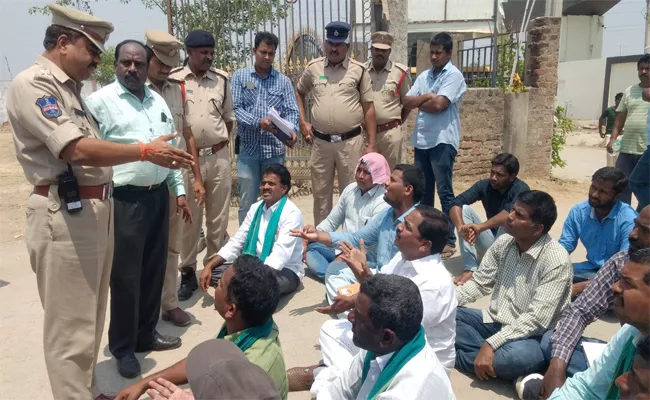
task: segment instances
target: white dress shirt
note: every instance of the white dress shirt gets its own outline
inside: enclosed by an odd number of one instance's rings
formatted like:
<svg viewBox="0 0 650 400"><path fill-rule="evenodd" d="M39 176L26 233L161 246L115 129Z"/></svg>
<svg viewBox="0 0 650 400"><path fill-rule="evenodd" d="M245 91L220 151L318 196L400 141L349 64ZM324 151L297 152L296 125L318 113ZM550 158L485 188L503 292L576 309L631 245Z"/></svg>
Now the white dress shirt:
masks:
<svg viewBox="0 0 650 400"><path fill-rule="evenodd" d="M355 181L346 187L341 194L337 203L331 211L326 219L317 226L317 231L328 232L335 232L342 224L343 228L343 232L356 232L360 230L374 217L390 206L384 200L384 195L386 191L384 185L377 185L363 194Z"/></svg>
<svg viewBox="0 0 650 400"><path fill-rule="evenodd" d="M287 199L281 214L275 239L271 253L263 263L278 271L284 268L291 269L301 280L304 276L304 269L302 261L302 253L303 247L301 239L290 235L291 229L300 229L303 225L303 218L301 212L291 200ZM263 200L255 203L251 206L245 219L234 236L216 253L227 262L233 262L241 253L245 244L252 221L259 206L263 204ZM256 251L259 256L263 247L266 230L272 215L279 205L279 201L269 208L265 205L262 213L257 241Z"/></svg>
<svg viewBox="0 0 650 400"><path fill-rule="evenodd" d="M458 303L456 296L456 288L450 275L443 263L439 254L428 256L417 260L409 261L404 260L401 252L398 252L388 264L383 267L380 273L399 275L410 279L418 286L423 304L423 319L422 323L428 341L444 368L450 373L455 364L455 357L456 311Z"/></svg>
<svg viewBox="0 0 650 400"><path fill-rule="evenodd" d="M384 392L378 394L374 399L381 400L454 400L455 398L448 375L440 363L434 351L428 344L423 349L403 366L401 370L397 373ZM379 376L385 367L393 353L378 357L372 361L365 381L362 384L362 376L364 361L367 352L363 350L354 357L348 369L343 371L327 384L320 387L311 395L320 400L366 400Z"/></svg>

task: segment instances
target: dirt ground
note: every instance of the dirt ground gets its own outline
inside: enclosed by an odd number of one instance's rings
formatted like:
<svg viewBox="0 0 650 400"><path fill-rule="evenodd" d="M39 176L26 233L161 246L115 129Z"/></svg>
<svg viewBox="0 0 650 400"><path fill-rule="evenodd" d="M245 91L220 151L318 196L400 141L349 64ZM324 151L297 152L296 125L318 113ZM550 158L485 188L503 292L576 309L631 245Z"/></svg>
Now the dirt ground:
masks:
<svg viewBox="0 0 650 400"><path fill-rule="evenodd" d="M0 399L51 399L51 394L43 357L42 344L43 317L34 275L30 267L24 241L24 220L25 204L31 190L16 159L11 135L5 125L0 131L0 238L0 305L0 341L4 344L0 357ZM315 313L314 308L324 303L324 285L307 276L296 293L283 298L274 318L279 327L287 367L310 365L320 359L318 340L319 328L328 317ZM593 140L597 132L580 132L586 139L576 136L562 154L568 163L566 168L553 171L554 178L547 180L526 180L532 188L547 191L555 198L558 206L558 220L551 231L552 237L559 238L564 219L573 205L585 199L591 174L605 164L605 152ZM138 354L144 376L166 367L186 356L193 346L216 336L222 321L213 308L211 295L198 292L180 306L192 315L193 323L183 329L164 322L160 322L157 329L164 334L181 335L184 344L178 349L166 352ZM516 395L513 386L507 382L496 381L480 382L454 370L451 377L453 387L458 399L513 399ZM120 378L107 347L107 333L105 328L97 370L98 381L103 393L114 394L134 381ZM616 332L619 326L612 314L588 327L586 335L607 340ZM293 199L303 212L306 223L312 223L312 198L306 196ZM456 274L463 268L458 254L445 264L451 273ZM307 392L289 394L289 400L310 399ZM584 261L584 249L580 247L572 256L573 261ZM237 218L231 218L228 231L232 236L237 228ZM479 308L486 307L490 298L483 298L472 306ZM463 190L470 183L462 182L455 185L456 191ZM478 214L484 216L483 210L477 207Z"/></svg>

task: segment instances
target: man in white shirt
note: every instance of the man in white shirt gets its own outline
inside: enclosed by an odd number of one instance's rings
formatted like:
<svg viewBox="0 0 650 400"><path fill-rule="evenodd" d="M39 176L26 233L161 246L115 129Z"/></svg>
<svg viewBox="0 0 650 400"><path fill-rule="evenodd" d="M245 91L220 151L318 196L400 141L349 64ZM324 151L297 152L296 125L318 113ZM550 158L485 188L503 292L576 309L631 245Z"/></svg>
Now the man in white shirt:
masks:
<svg viewBox="0 0 650 400"><path fill-rule="evenodd" d="M399 251L393 259L381 269L380 274L395 275L408 278L415 283L419 290L424 306L422 324L429 344L447 373L453 369L455 361L455 351L454 347L456 324L455 320L457 303L455 286L453 280L442 262L440 254L446 245L449 228L447 217L441 212L430 206L418 205L397 228L395 243ZM360 350L353 340L353 325L347 320L331 320L322 325L320 336L320 345L326 370L320 370L317 377L312 372L318 367L294 368L288 371L290 390L306 390L313 381L324 381L344 370ZM363 243L360 251L345 243L341 244L342 258L354 273L359 282L367 280L372 274L367 263ZM321 313L338 314L353 308L357 294L350 296L338 295L331 306L315 309Z"/></svg>
<svg viewBox="0 0 650 400"><path fill-rule="evenodd" d="M360 230L372 219L390 206L384 201L385 185L390 177L390 168L385 158L380 153L367 153L359 161L355 175L355 181L346 187L341 194L337 203L326 219L316 227L309 225L302 228L309 232L334 232L342 225L343 232L356 232ZM308 268L321 280L325 278L325 273L330 263L340 261L338 256L341 252L321 243L313 242L307 245L307 241L303 241L303 245L306 250L304 261ZM376 245L367 248L369 262L376 263Z"/></svg>
<svg viewBox="0 0 650 400"><path fill-rule="evenodd" d="M262 192L262 200L252 205L237 232L206 265L201 273L200 284L204 291L211 285L215 286L223 273L234 260L241 254L249 254L259 257L264 264L275 270L280 288L280 294L286 294L295 291L304 275L304 270L301 259L303 246L300 239L289 235L291 230L303 228L303 217L296 205L286 198L291 186L291 176L289 172L282 164L269 164L263 171L263 176L260 188Z"/></svg>
<svg viewBox="0 0 650 400"><path fill-rule="evenodd" d="M351 361L348 368L341 371L330 379L312 387L312 396L320 400L334 399L338 400L395 399L455 399L448 376L426 339L424 328L419 324L423 317L423 303L417 285L409 279L395 275L378 274L362 281L353 309L348 316L352 326L354 344L362 349Z"/></svg>

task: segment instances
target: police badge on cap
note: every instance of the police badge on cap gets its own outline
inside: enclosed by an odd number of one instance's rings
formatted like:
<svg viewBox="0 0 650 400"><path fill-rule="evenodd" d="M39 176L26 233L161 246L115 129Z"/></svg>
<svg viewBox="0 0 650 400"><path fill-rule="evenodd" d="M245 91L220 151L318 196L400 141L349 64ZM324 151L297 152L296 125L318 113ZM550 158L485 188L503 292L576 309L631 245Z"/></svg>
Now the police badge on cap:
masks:
<svg viewBox="0 0 650 400"><path fill-rule="evenodd" d="M336 44L343 43L348 43L349 32L351 28L349 24L339 21L335 21L330 23L325 27L326 33L326 38L328 42Z"/></svg>

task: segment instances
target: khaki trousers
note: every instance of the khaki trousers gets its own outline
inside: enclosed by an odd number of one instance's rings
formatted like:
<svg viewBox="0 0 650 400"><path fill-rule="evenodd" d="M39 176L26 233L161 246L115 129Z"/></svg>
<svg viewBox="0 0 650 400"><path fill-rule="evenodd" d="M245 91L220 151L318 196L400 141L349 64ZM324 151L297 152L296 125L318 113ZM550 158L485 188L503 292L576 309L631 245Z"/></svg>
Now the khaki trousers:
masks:
<svg viewBox="0 0 650 400"><path fill-rule="evenodd" d="M333 206L333 187L335 170L338 176L339 188L341 193L347 185L353 182L357 165L362 153L363 135L359 135L351 139L339 142L329 142L314 138L310 161L311 166L312 188L314 203L314 226L326 219Z"/></svg>
<svg viewBox="0 0 650 400"><path fill-rule="evenodd" d="M205 205L206 225L205 235L207 251L203 262L204 266L210 258L214 257L223 245L228 223L232 181L232 173L228 145L215 154L199 157L200 168L206 193ZM184 173L187 199L194 218L193 224L183 224L182 231L181 258L180 268L191 267L196 271L197 255L197 245L201 229L203 217L203 209L196 206L193 189L194 177L191 171L186 170Z"/></svg>
<svg viewBox="0 0 650 400"><path fill-rule="evenodd" d="M114 233L112 200L82 200L83 209L73 215L62 209L56 186L51 186L49 197L32 194L28 200L26 218L26 242L31 266L36 274L39 295L44 311L44 323L43 342L45 361L54 399L77 399L88 400L100 394L95 381L94 371L103 332L113 255Z"/></svg>
<svg viewBox="0 0 650 400"><path fill-rule="evenodd" d="M400 163L402 152L403 136L402 125L381 133L377 133L376 145L378 153L382 154L387 161L392 171L396 165Z"/></svg>
<svg viewBox="0 0 650 400"><path fill-rule="evenodd" d="M177 215L177 201L176 196L170 188L169 193L169 237L166 269L162 293L161 306L162 311L169 311L178 307L177 283L179 259L181 247L181 232L183 221L181 215Z"/></svg>

